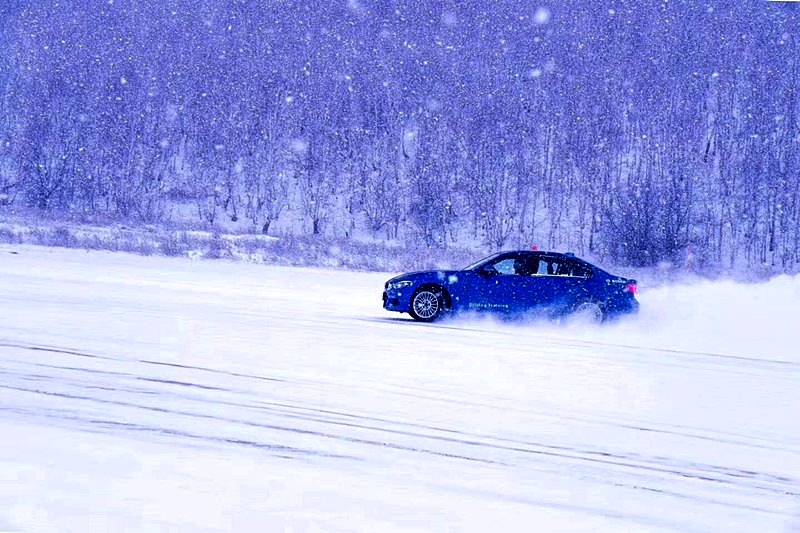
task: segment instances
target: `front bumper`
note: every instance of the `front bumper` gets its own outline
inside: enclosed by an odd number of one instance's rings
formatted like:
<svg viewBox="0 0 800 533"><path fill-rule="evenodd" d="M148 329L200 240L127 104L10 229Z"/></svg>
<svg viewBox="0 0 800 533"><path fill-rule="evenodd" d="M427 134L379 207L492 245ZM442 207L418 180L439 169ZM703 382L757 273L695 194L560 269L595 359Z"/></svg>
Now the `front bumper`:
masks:
<svg viewBox="0 0 800 533"><path fill-rule="evenodd" d="M390 311L403 312L407 312L410 306L410 291L394 290L384 290L382 297L383 308Z"/></svg>

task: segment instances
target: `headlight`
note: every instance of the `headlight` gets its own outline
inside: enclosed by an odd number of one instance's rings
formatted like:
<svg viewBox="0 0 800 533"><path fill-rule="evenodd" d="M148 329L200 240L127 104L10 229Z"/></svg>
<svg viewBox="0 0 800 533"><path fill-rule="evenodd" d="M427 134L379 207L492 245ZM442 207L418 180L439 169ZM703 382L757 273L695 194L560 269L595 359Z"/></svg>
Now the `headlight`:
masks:
<svg viewBox="0 0 800 533"><path fill-rule="evenodd" d="M412 286L413 282L409 280L405 280L401 281L393 282L389 284L389 288L392 289L398 290L407 287Z"/></svg>

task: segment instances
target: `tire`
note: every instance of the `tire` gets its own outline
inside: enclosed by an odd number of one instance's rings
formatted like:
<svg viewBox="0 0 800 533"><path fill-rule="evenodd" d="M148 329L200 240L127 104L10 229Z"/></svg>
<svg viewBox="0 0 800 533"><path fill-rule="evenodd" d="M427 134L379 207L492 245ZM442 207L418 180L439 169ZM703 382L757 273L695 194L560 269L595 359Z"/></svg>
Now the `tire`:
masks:
<svg viewBox="0 0 800 533"><path fill-rule="evenodd" d="M569 318L571 322L578 322L588 324L599 324L603 322L605 318L605 313L602 307L597 302L587 301L576 306Z"/></svg>
<svg viewBox="0 0 800 533"><path fill-rule="evenodd" d="M412 318L418 321L425 322L432 322L440 318L444 310L444 301L442 289L437 287L422 287L416 291L412 297L409 312Z"/></svg>

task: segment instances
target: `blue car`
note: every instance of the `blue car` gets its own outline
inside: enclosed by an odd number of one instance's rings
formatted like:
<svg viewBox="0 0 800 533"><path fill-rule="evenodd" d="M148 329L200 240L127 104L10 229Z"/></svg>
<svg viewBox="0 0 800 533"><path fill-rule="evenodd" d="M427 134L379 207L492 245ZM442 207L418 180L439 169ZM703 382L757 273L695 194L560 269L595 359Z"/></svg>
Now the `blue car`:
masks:
<svg viewBox="0 0 800 533"><path fill-rule="evenodd" d="M529 315L553 318L576 314L596 322L638 311L637 281L613 275L571 254L537 251L510 251L495 254L461 270L429 271L404 274L386 281L382 304L385 310L409 313L416 320L426 322L435 321L447 313L463 311L488 311L512 316Z"/></svg>

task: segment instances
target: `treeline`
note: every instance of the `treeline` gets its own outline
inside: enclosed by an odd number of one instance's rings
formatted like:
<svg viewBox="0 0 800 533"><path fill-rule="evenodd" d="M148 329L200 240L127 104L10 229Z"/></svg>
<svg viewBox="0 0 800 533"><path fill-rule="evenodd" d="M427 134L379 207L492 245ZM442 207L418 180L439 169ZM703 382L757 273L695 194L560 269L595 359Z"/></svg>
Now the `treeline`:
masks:
<svg viewBox="0 0 800 533"><path fill-rule="evenodd" d="M438 246L477 242L491 249L536 243L641 266L676 260L718 267L767 265L788 271L800 265L800 45L800 4L655 0L593 2L565 0L539 6L527 0L412 1L352 0L335 2L214 0L8 0L0 10L0 201L16 206L156 222L174 216L175 205L192 206L192 215L205 222L244 221L260 232L289 231L345 237L361 235Z"/></svg>

